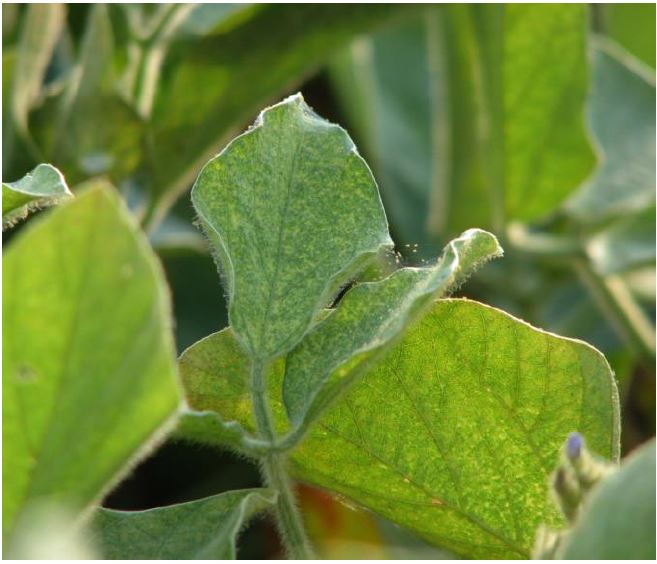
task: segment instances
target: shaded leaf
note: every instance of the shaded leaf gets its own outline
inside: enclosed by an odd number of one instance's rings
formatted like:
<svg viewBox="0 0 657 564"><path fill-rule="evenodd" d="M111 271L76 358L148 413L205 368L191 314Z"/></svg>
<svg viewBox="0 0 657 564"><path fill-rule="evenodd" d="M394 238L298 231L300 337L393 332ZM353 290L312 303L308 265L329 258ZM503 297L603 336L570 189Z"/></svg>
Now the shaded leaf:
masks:
<svg viewBox="0 0 657 564"><path fill-rule="evenodd" d="M588 121L602 157L602 162L591 178L586 181L566 204L567 211L578 220L585 222L593 222L645 208L655 203L655 87L654 74L612 43L599 40L593 44L593 79L588 114Z"/></svg>
<svg viewBox="0 0 657 564"><path fill-rule="evenodd" d="M603 560L623 559L654 560L656 551L655 538L656 523L655 518L655 442L652 440L625 459L620 469L599 483L588 498L573 528L568 534L563 545L556 555L563 559L580 559Z"/></svg>
<svg viewBox="0 0 657 564"><path fill-rule="evenodd" d="M364 115L354 123L381 182L383 198L401 242L421 244L430 256L432 242L448 239L473 224L500 232L506 219L536 220L553 211L590 171L593 161L582 120L587 87L586 40L586 7L573 5L513 5L445 5L427 9L423 19L358 42L351 48L352 70L341 64L338 81L345 106L355 106Z"/></svg>
<svg viewBox="0 0 657 564"><path fill-rule="evenodd" d="M29 224L9 245L3 256L3 419L3 536L5 543L22 520L27 507L45 498L79 513L102 496L138 457L143 455L164 431L163 424L175 414L180 401L174 361L175 352L171 331L170 306L161 271L147 243L113 189L101 184L79 193L77 198Z"/></svg>
<svg viewBox="0 0 657 564"><path fill-rule="evenodd" d="M587 251L597 270L603 275L620 273L643 265L655 263L655 207L653 206L639 213L620 218L610 226L592 236L587 243Z"/></svg>
<svg viewBox="0 0 657 564"><path fill-rule="evenodd" d="M326 413L292 454L293 472L300 478L346 497L411 530L423 538L456 553L471 557L529 557L535 529L541 522L560 524L560 517L548 498L548 477L559 455L563 433L573 430L581 430L594 450L616 460L619 451L618 402L614 378L603 356L588 345L540 331L493 308L463 300L439 300L430 312ZM179 364L189 404L196 410L216 410L225 420L236 420L251 432L253 428L248 389L248 363L228 328L187 349ZM279 433L288 428L281 396L283 365L271 366L267 378L274 417ZM218 367L213 361L230 354L233 361Z"/></svg>
<svg viewBox="0 0 657 564"><path fill-rule="evenodd" d="M655 55L656 33L654 23L656 16L655 4L644 4L632 3L618 4L598 4L594 8L602 10L602 31L607 35L617 41L632 54L654 69L655 65Z"/></svg>
<svg viewBox="0 0 657 564"><path fill-rule="evenodd" d="M65 199L73 196L69 189L61 172L49 164L40 164L32 171L16 182L2 183L2 216L3 230L17 221L26 217L30 211L53 205Z"/></svg>
<svg viewBox="0 0 657 564"><path fill-rule="evenodd" d="M228 295L230 323L241 342L254 357L265 360L288 351L302 338L318 312L333 299L340 285L347 282L377 252L392 245L376 184L368 167L343 129L320 118L310 110L299 94L264 111L251 129L231 142L223 152L204 167L192 190L192 200L207 234L214 245Z"/></svg>
<svg viewBox="0 0 657 564"><path fill-rule="evenodd" d="M236 539L240 530L253 515L270 507L275 501L276 496L272 491L264 489L231 491L199 500L143 511L128 512L101 508L96 513L92 525L97 531L96 536L104 557L108 559L234 559L236 555Z"/></svg>
<svg viewBox="0 0 657 564"><path fill-rule="evenodd" d="M156 167L152 172L155 199L154 221L163 217L167 208L188 188L205 162L227 143L260 108L274 100L315 70L332 54L352 38L417 7L405 5L349 5L311 4L300 6L273 4L246 11L244 17L223 33L208 36L198 41L178 41L173 44L163 72L167 78L158 89L152 116Z"/></svg>

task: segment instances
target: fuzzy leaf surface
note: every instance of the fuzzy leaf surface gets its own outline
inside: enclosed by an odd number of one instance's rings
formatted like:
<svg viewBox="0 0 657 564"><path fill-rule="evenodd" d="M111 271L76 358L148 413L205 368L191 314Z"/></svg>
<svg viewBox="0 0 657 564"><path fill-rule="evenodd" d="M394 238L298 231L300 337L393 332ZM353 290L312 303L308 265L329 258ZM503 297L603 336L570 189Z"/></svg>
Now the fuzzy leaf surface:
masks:
<svg viewBox="0 0 657 564"><path fill-rule="evenodd" d="M64 199L72 196L64 178L60 171L48 164L40 164L32 171L16 182L2 182L2 215L3 229L28 215L30 211L34 209L53 205Z"/></svg>
<svg viewBox="0 0 657 564"><path fill-rule="evenodd" d="M3 256L3 490L3 537L6 542L28 505L47 499L78 513L95 501L113 484L178 408L180 395L175 366L175 351L171 332L170 303L162 273L146 241L116 193L108 186L98 185L79 194L77 198L34 221L11 242Z"/></svg>
<svg viewBox="0 0 657 564"><path fill-rule="evenodd" d="M564 431L580 430L594 450L615 460L618 456L619 440L617 391L613 376L602 354L586 344L540 331L502 312L479 303L462 300L438 300L427 314L326 412L291 455L295 476L343 496L409 529L429 541L462 556L511 558L529 557L536 527L541 523L560 524L560 517L548 496L548 477L559 455ZM189 404L196 410L216 410L225 420L235 420L252 432L253 424L249 401L248 360L244 355L220 366L214 361L240 350L229 328L210 336L187 350L181 359L180 368ZM281 395L284 367L281 361L270 368L267 378L278 433L289 428Z"/></svg>
<svg viewBox="0 0 657 564"><path fill-rule="evenodd" d="M271 506L275 500L275 493L265 489L234 490L233 491L185 503L143 511L119 511L102 508L97 511L91 526L96 530L97 541L105 559L184 559L222 560L236 558L236 539L241 529L253 515Z"/></svg>
<svg viewBox="0 0 657 564"><path fill-rule="evenodd" d="M206 232L215 248L228 296L230 325L252 356L264 360L289 351L303 337L319 311L331 302L340 286L378 252L392 245L376 184L368 167L343 129L320 118L305 103L300 95L295 95L264 111L251 129L231 142L221 153L204 167L192 190L192 200Z"/></svg>
<svg viewBox="0 0 657 564"><path fill-rule="evenodd" d="M448 245L434 266L422 268L401 268L382 281L359 284L347 293L336 309L332 310L287 356L283 395L288 415L295 426L308 426L335 397L374 360L374 356L403 331L430 303L458 284L483 262L503 253L496 238L488 232L472 228Z"/></svg>
<svg viewBox="0 0 657 564"><path fill-rule="evenodd" d="M565 559L620 560L654 560L656 551L655 536L656 521L655 516L655 474L656 470L655 443L653 439L649 444L644 445L626 459L619 470L603 480L591 493L573 529L569 532L559 557Z"/></svg>

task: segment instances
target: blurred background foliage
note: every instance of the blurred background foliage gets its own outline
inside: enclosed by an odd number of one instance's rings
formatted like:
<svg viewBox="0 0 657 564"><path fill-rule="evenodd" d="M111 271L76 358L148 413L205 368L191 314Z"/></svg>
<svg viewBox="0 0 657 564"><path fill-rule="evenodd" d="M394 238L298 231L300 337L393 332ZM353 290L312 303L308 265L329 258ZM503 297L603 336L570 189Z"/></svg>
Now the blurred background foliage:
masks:
<svg viewBox="0 0 657 564"><path fill-rule="evenodd" d="M600 4L552 12L550 23L536 26L530 9L521 18L505 14L503 6L140 4L3 5L3 181L17 180L42 161L58 166L72 187L93 177L107 177L121 190L163 262L173 296L178 350L227 325L223 293L205 242L195 227L188 191L202 164L253 121L259 109L299 89L318 113L346 127L375 172L401 259L408 265L434 258L444 243L467 227L493 229L506 250L505 258L488 266L465 286L462 294L497 306L541 328L590 342L604 352L617 375L622 400L624 454L655 434L655 4ZM259 484L257 469L228 453L171 441L145 462L104 503L109 507L140 510ZM438 558L444 555L384 521L307 486L300 486L301 503L311 534L323 558ZM280 547L268 520L255 520L242 538L240 558L280 556Z"/></svg>

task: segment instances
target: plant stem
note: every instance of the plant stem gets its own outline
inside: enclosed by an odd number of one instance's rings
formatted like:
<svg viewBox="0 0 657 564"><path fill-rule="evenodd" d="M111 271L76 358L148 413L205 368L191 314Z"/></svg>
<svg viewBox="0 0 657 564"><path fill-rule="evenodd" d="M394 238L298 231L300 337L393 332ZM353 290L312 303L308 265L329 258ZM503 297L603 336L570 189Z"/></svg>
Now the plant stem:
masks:
<svg viewBox="0 0 657 564"><path fill-rule="evenodd" d="M655 359L655 332L653 326L634 299L624 282L617 276L602 276L595 271L587 259L573 259L573 265L580 278L587 287L605 315L631 348L649 367L654 367Z"/></svg>
<svg viewBox="0 0 657 564"><path fill-rule="evenodd" d="M287 453L273 451L261 457L261 469L267 486L278 492L278 499L275 509L276 525L286 550L288 557L292 559L312 559L313 555L296 502L292 484L287 471ZM276 434L267 399L264 363L254 358L252 365L251 388L253 407L257 430L259 437L273 445L276 440Z"/></svg>

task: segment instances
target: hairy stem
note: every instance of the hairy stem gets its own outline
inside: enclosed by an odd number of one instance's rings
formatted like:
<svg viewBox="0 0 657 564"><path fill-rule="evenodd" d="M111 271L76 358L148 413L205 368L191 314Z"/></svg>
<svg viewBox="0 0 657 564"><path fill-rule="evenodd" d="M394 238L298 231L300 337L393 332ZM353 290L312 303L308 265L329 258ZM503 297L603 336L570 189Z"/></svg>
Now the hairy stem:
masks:
<svg viewBox="0 0 657 564"><path fill-rule="evenodd" d="M296 502L292 484L287 471L287 456L285 452L273 451L266 453L261 459L261 466L266 485L278 492L278 499L275 509L276 525L286 550L288 557L292 559L312 559L313 555ZM267 399L264 366L262 362L254 360L252 364L251 388L253 407L257 431L260 438L273 445L276 441L276 435Z"/></svg>

